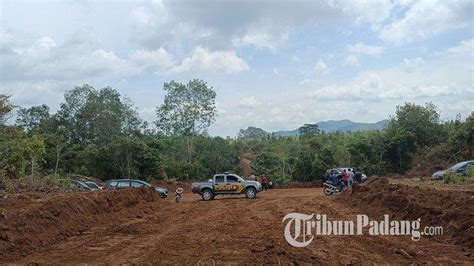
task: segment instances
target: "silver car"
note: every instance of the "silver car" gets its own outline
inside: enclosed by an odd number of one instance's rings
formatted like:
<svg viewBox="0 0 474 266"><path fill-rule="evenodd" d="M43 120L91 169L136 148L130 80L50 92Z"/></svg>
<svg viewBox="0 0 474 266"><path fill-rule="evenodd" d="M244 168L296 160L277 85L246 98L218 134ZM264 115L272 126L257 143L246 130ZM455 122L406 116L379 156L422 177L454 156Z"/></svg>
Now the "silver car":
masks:
<svg viewBox="0 0 474 266"><path fill-rule="evenodd" d="M474 166L474 160L469 160L471 161L464 161L456 164L445 170L438 171L432 174L432 180L442 180L447 172L451 172L460 175L467 175L467 170L469 166Z"/></svg>

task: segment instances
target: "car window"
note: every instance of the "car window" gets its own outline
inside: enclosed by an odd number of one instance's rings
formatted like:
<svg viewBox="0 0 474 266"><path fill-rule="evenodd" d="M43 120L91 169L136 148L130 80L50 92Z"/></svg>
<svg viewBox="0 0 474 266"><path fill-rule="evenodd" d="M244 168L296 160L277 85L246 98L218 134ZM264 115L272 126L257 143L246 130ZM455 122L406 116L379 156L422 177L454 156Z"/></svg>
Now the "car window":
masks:
<svg viewBox="0 0 474 266"><path fill-rule="evenodd" d="M89 187L98 189L99 187L94 183L86 183Z"/></svg>
<svg viewBox="0 0 474 266"><path fill-rule="evenodd" d="M232 175L228 175L227 178L227 182L238 182L238 178L237 177Z"/></svg>
<svg viewBox="0 0 474 266"><path fill-rule="evenodd" d="M215 181L216 182L220 183L224 183L225 181L224 180L224 176L220 175L221 176L216 176Z"/></svg>
<svg viewBox="0 0 474 266"><path fill-rule="evenodd" d="M462 162L460 163L459 163L455 165L450 168L452 171L456 171L464 166L465 166L466 162Z"/></svg>
<svg viewBox="0 0 474 266"><path fill-rule="evenodd" d="M131 187L145 187L147 186L143 183L137 182L131 182Z"/></svg>
<svg viewBox="0 0 474 266"><path fill-rule="evenodd" d="M109 186L112 187L116 187L117 185L117 181L113 181L109 183Z"/></svg>
<svg viewBox="0 0 474 266"><path fill-rule="evenodd" d="M119 182L117 187L123 188L124 187L130 187L130 181L122 181L120 182Z"/></svg>

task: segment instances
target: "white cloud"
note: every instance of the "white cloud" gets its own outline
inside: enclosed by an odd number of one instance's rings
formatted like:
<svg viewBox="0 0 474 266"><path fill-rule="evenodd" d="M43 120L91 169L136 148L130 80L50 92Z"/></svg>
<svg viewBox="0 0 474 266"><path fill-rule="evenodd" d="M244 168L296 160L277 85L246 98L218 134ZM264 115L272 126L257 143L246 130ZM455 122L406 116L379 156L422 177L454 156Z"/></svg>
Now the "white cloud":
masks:
<svg viewBox="0 0 474 266"><path fill-rule="evenodd" d="M347 66L359 66L359 63L358 56L354 54L350 54L346 56L344 60L344 65Z"/></svg>
<svg viewBox="0 0 474 266"><path fill-rule="evenodd" d="M378 46L367 45L361 42L351 45L347 45L346 49L349 54L345 57L344 64L346 66L359 66L359 57L364 55L367 56L379 57L384 51L384 47Z"/></svg>
<svg viewBox="0 0 474 266"><path fill-rule="evenodd" d="M246 62L242 59L238 57L234 51L217 51L213 52L201 47L197 47L194 51L191 56L184 59L181 64L174 67L171 71L179 73L182 72L196 71L200 72L223 73L235 73L248 70L249 68Z"/></svg>
<svg viewBox="0 0 474 266"><path fill-rule="evenodd" d="M67 81L71 82L85 80L102 80L121 79L149 72L154 73L159 73L163 75L192 71L203 73L209 72L232 73L248 70L248 64L233 51L212 51L198 46L189 56L184 58L180 64L162 47L155 50L147 50L141 49L131 51L128 56L120 57L115 52L101 48L98 44L90 40L88 36L77 35L58 44L52 37L42 37L32 41L23 41L21 36L3 31L0 46L0 55L2 59L0 63L1 75L1 81L30 81L35 82L48 80L55 81Z"/></svg>
<svg viewBox="0 0 474 266"><path fill-rule="evenodd" d="M452 47L446 50L445 52L446 54L457 55L461 55L470 54L472 58L473 55L472 54L474 50L474 39L471 39L462 41L461 42L458 46Z"/></svg>
<svg viewBox="0 0 474 266"><path fill-rule="evenodd" d="M161 48L152 51L142 50L137 50L133 51L130 55L130 60L137 64L137 67L141 68L145 70L149 70L153 72L166 71L171 68L175 66L175 62L165 49Z"/></svg>
<svg viewBox="0 0 474 266"><path fill-rule="evenodd" d="M418 57L410 59L404 58L403 61L405 70L409 72L413 71L417 69L423 65L424 64L424 60L422 58Z"/></svg>
<svg viewBox="0 0 474 266"><path fill-rule="evenodd" d="M138 7L132 10L131 16L134 20L134 24L136 35L134 40L149 49L156 49L160 47L171 48L181 48L178 44L185 43L193 48L199 46L214 50L225 50L235 47L250 47L275 49L283 46L288 40L294 29L301 25L318 24L342 25L347 22L354 21L359 24L366 23L376 29L390 17L390 12L395 5L392 0L384 0L372 1L368 0L356 1L335 0L313 1L279 1L275 3L271 1L199 1L195 2L184 0L167 1L163 0L148 6Z"/></svg>
<svg viewBox="0 0 474 266"><path fill-rule="evenodd" d="M329 73L329 68L326 64L322 59L319 59L318 61L313 68L315 73L319 75L325 75Z"/></svg>
<svg viewBox="0 0 474 266"><path fill-rule="evenodd" d="M451 96L464 95L463 100L471 99L474 102L474 83L472 77L472 62L474 59L474 55L469 47L473 44L472 40L467 40L460 43L458 46L450 48L429 59L413 58L415 59L404 59L400 65L383 70L377 70L362 72L358 74L355 78L348 82L340 84L333 84L316 88L307 92L306 96L321 100L355 99L360 101L373 100L395 100L400 99L407 100L421 98L433 98Z"/></svg>
<svg viewBox="0 0 474 266"><path fill-rule="evenodd" d="M368 99L376 99L383 90L384 86L384 82L380 76L376 74L369 74L357 78L353 80L348 84L336 85L330 85L326 86L307 92L306 96L316 99L323 100L332 100L351 99L355 100Z"/></svg>
<svg viewBox="0 0 474 266"><path fill-rule="evenodd" d="M379 56L383 53L384 49L383 47L379 46L377 46L367 45L361 42L360 42L353 45L348 45L347 47L347 51L352 54L359 55L378 56Z"/></svg>
<svg viewBox="0 0 474 266"><path fill-rule="evenodd" d="M395 5L393 1L389 0L376 0L378 1L368 0L349 1L343 0L333 0L328 3L333 6L342 10L346 14L355 17L357 23L370 23L375 29L390 16L390 11Z"/></svg>
<svg viewBox="0 0 474 266"><path fill-rule="evenodd" d="M127 60L119 57L112 51L107 51L91 44L87 41L82 41L78 35L58 45L52 37L42 37L35 40L31 43L22 41L19 36L15 35L10 43L1 43L0 52L2 59L0 63L0 67L2 74L1 79L8 81L26 81L31 80L35 81L48 80L77 80L85 78L109 78L113 76L129 76L136 73L136 69L128 64Z"/></svg>
<svg viewBox="0 0 474 266"><path fill-rule="evenodd" d="M261 103L253 96L250 97L242 99L239 103L241 107L248 108L254 108L258 107Z"/></svg>
<svg viewBox="0 0 474 266"><path fill-rule="evenodd" d="M403 18L385 26L381 31L379 35L383 40L397 44L402 44L429 38L450 30L468 27L473 27L472 17L473 5L473 1L458 0L447 1L427 0L423 0L414 2L405 14Z"/></svg>
<svg viewBox="0 0 474 266"><path fill-rule="evenodd" d="M283 45L288 39L289 34L289 30L288 26L281 25L277 25L269 20L262 19L253 25L249 26L246 32L243 36L235 37L231 42L236 46L253 46L259 48L267 48L274 49Z"/></svg>

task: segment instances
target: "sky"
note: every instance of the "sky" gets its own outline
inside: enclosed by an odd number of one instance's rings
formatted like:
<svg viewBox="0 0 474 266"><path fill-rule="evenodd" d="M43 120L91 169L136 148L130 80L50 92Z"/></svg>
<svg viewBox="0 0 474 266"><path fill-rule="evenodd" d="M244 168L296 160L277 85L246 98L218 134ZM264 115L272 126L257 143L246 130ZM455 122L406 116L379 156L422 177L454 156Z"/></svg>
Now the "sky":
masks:
<svg viewBox="0 0 474 266"><path fill-rule="evenodd" d="M184 83L195 78L202 79L215 89L218 115L210 130L210 135L235 136L239 129L255 125L269 131L295 129L304 124L328 120L350 119L359 122L375 122L393 115L397 106L409 102L420 104L431 102L437 105L443 120L454 119L458 113L465 117L474 110L474 1L355 0L285 1L250 0L210 1L173 0L147 1L15 1L1 0L0 5L0 93L11 95L15 104L25 107L47 103L54 112L63 100L64 91L87 83L98 89L109 86L133 100L141 117L149 121L156 121L155 108L163 103L163 83L174 80Z"/></svg>

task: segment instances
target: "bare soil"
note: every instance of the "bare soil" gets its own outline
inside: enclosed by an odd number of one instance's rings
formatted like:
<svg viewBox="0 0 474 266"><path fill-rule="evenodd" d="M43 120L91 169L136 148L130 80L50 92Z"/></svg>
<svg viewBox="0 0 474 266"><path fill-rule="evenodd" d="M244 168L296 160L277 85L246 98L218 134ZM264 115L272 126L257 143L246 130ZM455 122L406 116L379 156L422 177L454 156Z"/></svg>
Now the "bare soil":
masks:
<svg viewBox="0 0 474 266"><path fill-rule="evenodd" d="M207 203L186 190L183 203L175 204L170 186L170 199L161 200L153 190L142 189L117 191L70 193L37 198L29 195L10 195L0 201L5 217L0 218L0 263L143 263L180 264L268 263L277 264L322 263L463 263L468 264L473 262L472 234L473 226L472 192L453 192L394 185L379 181L355 188L353 192L338 196L324 196L321 187L271 190L260 193L255 200L249 200L241 196L219 197ZM366 214L372 217L382 219L381 214L387 213L398 218L411 218L420 213L422 220L446 227L446 235L422 239L416 243L406 236L318 236L307 248L295 248L290 246L283 237L283 217L290 212L327 214L330 219L354 219L355 214Z"/></svg>

